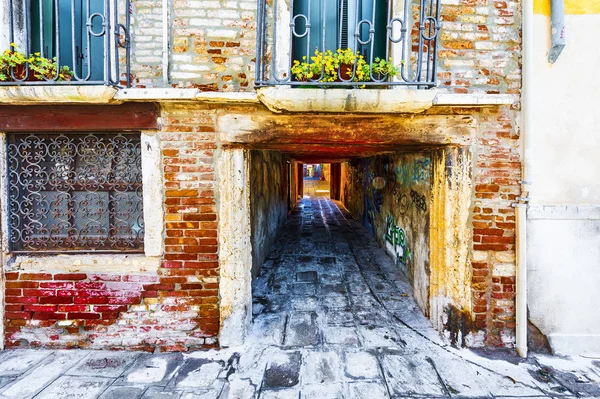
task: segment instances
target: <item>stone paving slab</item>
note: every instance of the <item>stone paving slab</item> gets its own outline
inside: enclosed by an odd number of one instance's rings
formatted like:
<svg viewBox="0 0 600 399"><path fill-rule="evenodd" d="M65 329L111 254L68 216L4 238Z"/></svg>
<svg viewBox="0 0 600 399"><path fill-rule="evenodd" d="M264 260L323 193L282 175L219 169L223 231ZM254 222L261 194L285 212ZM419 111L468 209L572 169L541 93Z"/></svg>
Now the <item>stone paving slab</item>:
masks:
<svg viewBox="0 0 600 399"><path fill-rule="evenodd" d="M84 377L66 376L66 375L58 378L40 393L36 397L36 399L92 399L97 397L112 383L112 379L93 377Z"/></svg>
<svg viewBox="0 0 600 399"><path fill-rule="evenodd" d="M346 399L365 399L378 398L385 399L390 398L385 384L380 380L375 380L373 381L355 382L348 384L346 391Z"/></svg>
<svg viewBox="0 0 600 399"><path fill-rule="evenodd" d="M6 377L17 376L37 365L41 360L51 355L53 353L47 350L39 351L17 350L12 351L6 351L0 363L0 377Z"/></svg>
<svg viewBox="0 0 600 399"><path fill-rule="evenodd" d="M212 361L207 359L190 358L185 360L177 370L169 385L170 389L180 390L199 389L210 389L211 387L220 385L217 379L224 368L224 363Z"/></svg>
<svg viewBox="0 0 600 399"><path fill-rule="evenodd" d="M127 384L160 385L166 386L181 364L183 357L181 353L168 353L164 354L143 354L138 357L135 362L116 382L116 384Z"/></svg>
<svg viewBox="0 0 600 399"><path fill-rule="evenodd" d="M112 386L105 390L102 394L99 399L125 399L123 398L132 399L140 399L146 389L145 385L141 387L125 386Z"/></svg>
<svg viewBox="0 0 600 399"><path fill-rule="evenodd" d="M406 356L401 354L385 353L380 358L382 367L385 371L384 376L393 395L398 396L405 396L417 394L435 396L447 396L446 387L441 384L436 371L432 364L425 359L414 356Z"/></svg>
<svg viewBox="0 0 600 399"><path fill-rule="evenodd" d="M291 352L280 352L271 358L266 368L264 376L263 385L265 389L279 389L293 387L299 385L300 373L300 368L302 361L302 354L298 351L293 351Z"/></svg>
<svg viewBox="0 0 600 399"><path fill-rule="evenodd" d="M87 351L61 351L52 352L49 356L45 357L26 373L12 383L3 388L0 393L4 398L17 398L22 399L32 397L42 390L88 354Z"/></svg>
<svg viewBox="0 0 600 399"><path fill-rule="evenodd" d="M140 354L141 353L129 352L92 352L78 363L68 370L66 374L77 376L85 376L108 377L117 378L131 365Z"/></svg>
<svg viewBox="0 0 600 399"><path fill-rule="evenodd" d="M316 314L313 312L294 312L289 315L285 333L284 345L289 346L309 346L317 344L319 341L319 335L318 328L316 324Z"/></svg>

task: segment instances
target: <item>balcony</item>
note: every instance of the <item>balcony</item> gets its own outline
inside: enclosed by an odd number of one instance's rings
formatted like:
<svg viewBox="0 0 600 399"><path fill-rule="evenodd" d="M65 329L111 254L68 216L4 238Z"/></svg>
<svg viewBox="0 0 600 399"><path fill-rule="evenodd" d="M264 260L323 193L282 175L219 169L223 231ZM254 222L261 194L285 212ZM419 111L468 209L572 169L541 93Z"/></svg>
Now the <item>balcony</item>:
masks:
<svg viewBox="0 0 600 399"><path fill-rule="evenodd" d="M0 86L73 85L102 85L120 87L130 87L131 80L130 61L130 0L4 0L4 9L0 11L1 21L8 21L8 26L3 26L0 30Z"/></svg>
<svg viewBox="0 0 600 399"><path fill-rule="evenodd" d="M266 1L260 0L258 9L256 87L275 86L325 88L368 88L377 89L402 86L424 89L436 87L437 41L439 30L440 0L288 0L276 0Z"/></svg>

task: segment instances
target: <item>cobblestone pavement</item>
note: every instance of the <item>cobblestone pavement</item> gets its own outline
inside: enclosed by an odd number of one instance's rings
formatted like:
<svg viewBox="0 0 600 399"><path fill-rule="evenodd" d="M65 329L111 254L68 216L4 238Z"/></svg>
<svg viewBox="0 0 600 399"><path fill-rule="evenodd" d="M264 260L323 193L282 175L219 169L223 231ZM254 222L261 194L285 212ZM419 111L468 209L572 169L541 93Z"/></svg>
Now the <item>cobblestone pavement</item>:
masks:
<svg viewBox="0 0 600 399"><path fill-rule="evenodd" d="M491 398L495 397L540 398L600 397L600 361L583 357L568 359L539 355L523 361L506 352L478 353L470 350L453 348L432 329L412 298L409 284L364 229L333 202L324 198L306 198L292 215L254 285L253 323L244 347L186 353L150 353L71 350L20 350L0 352L0 397L5 398L218 398L319 398Z"/></svg>

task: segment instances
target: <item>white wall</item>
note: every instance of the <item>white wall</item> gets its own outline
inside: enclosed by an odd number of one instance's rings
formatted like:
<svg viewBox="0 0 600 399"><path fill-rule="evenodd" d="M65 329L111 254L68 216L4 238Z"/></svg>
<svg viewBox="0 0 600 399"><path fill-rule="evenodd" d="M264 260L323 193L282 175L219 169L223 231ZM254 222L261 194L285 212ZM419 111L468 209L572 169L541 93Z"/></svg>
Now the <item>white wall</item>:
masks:
<svg viewBox="0 0 600 399"><path fill-rule="evenodd" d="M547 53L550 46L550 20L545 15L535 15L535 47L534 108L533 164L531 171L531 205L528 212L528 286L530 319L548 337L554 351L565 355L600 350L600 313L597 300L600 284L600 160L600 81L597 74L600 69L600 52L595 50L600 33L600 15L566 15L567 45L555 65L547 64Z"/></svg>

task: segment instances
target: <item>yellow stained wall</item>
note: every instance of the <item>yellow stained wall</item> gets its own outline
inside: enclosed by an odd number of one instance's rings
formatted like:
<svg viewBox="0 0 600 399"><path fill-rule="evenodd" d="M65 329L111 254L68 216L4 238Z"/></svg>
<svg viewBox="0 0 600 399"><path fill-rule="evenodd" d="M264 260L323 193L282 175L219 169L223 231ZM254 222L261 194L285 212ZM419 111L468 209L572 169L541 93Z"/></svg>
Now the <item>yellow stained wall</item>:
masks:
<svg viewBox="0 0 600 399"><path fill-rule="evenodd" d="M565 0L565 13L575 15L600 14L600 0ZM542 14L548 16L550 15L550 0L534 0L534 13L538 14Z"/></svg>

